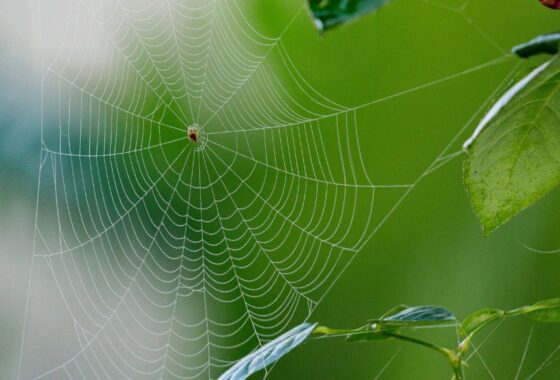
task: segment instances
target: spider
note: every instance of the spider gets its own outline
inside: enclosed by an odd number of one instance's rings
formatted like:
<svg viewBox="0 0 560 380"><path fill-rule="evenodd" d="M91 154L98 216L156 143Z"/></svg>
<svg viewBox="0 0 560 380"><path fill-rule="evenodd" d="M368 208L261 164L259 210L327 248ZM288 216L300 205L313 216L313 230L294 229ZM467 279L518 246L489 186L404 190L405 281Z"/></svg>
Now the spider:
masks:
<svg viewBox="0 0 560 380"><path fill-rule="evenodd" d="M195 127L189 127L188 130L187 135L191 142L196 143L198 142L199 138L199 130Z"/></svg>

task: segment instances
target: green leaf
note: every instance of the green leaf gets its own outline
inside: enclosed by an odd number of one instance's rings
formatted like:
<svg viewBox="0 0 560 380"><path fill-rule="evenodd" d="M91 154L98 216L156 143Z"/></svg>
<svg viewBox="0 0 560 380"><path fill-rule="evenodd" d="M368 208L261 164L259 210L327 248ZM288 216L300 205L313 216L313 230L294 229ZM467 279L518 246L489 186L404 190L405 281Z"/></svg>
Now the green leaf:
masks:
<svg viewBox="0 0 560 380"><path fill-rule="evenodd" d="M382 334L388 332L396 333L397 329L393 328L388 328L380 329L372 325L366 326L354 329L342 329L330 328L326 326L318 326L311 332L315 335L321 335L333 337L339 336L344 336L346 341L353 342L377 340L386 340L392 338Z"/></svg>
<svg viewBox="0 0 560 380"><path fill-rule="evenodd" d="M482 224L486 235L490 233L517 214L537 201L560 183L560 55L540 66L506 92L496 103L481 122L472 137L464 143L464 147L468 154L464 166L464 180L471 203Z"/></svg>
<svg viewBox="0 0 560 380"><path fill-rule="evenodd" d="M410 308L410 306L408 305L402 304L393 307L387 311L380 317L378 318L381 319L381 320L387 317L389 317Z"/></svg>
<svg viewBox="0 0 560 380"><path fill-rule="evenodd" d="M504 317L505 313L503 310L486 308L474 312L469 315L461 324L460 333L462 337L466 337L470 335L475 333L489 324L498 320Z"/></svg>
<svg viewBox="0 0 560 380"><path fill-rule="evenodd" d="M512 53L518 55L519 57L526 58L539 54L543 53L548 54L555 54L559 52L560 38L560 33L552 33L550 34L542 35L534 38L526 43L518 45L512 48Z"/></svg>
<svg viewBox="0 0 560 380"><path fill-rule="evenodd" d="M552 298L554 299L545 300L541 301L529 306L525 306L518 309L513 310L507 314L509 314L514 316L519 315L524 315L536 321L541 322L545 322L560 323L560 298Z"/></svg>
<svg viewBox="0 0 560 380"><path fill-rule="evenodd" d="M321 31L325 31L362 15L376 10L388 2L388 0L308 0L308 3L315 22L316 27Z"/></svg>
<svg viewBox="0 0 560 380"><path fill-rule="evenodd" d="M380 328L391 327L421 326L428 325L442 324L456 321L456 319L452 313L443 307L437 306L418 306L407 308L395 314L371 321L377 324Z"/></svg>
<svg viewBox="0 0 560 380"><path fill-rule="evenodd" d="M409 308L410 306L401 304L393 307L383 314L379 319L374 320L370 321L374 323L362 328L358 330L354 333L348 335L346 341L353 342L378 341L392 339L392 337L382 334L385 332L397 333L399 329L396 327L392 327L379 324L377 321L382 320L387 317L389 317Z"/></svg>
<svg viewBox="0 0 560 380"><path fill-rule="evenodd" d="M261 348L246 356L219 377L219 380L241 380L246 378L278 360L282 357L305 341L315 328L316 324L303 323L261 347Z"/></svg>
<svg viewBox="0 0 560 380"><path fill-rule="evenodd" d="M376 327L375 329L369 328L364 328L362 332L358 332L347 335L346 341L351 342L356 342L379 341L394 339L390 336L384 335L384 332L397 333L399 329L390 327L383 329Z"/></svg>

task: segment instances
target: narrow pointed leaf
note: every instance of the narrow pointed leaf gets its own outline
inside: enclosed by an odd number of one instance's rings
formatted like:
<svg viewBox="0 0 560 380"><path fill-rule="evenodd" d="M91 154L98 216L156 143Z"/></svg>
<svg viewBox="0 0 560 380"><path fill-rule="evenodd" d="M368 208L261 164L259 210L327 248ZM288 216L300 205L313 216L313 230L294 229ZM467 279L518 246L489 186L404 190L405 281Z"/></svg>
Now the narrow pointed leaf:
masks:
<svg viewBox="0 0 560 380"><path fill-rule="evenodd" d="M463 338L475 333L486 326L504 317L505 312L501 310L495 309L482 309L475 312L471 313L468 317L464 319L461 325L460 333Z"/></svg>
<svg viewBox="0 0 560 380"><path fill-rule="evenodd" d="M387 326L391 327L395 327L418 326L427 325L444 324L457 321L455 317L449 310L439 306L417 306L408 308L397 313L377 320L371 321L377 324L382 328Z"/></svg>
<svg viewBox="0 0 560 380"><path fill-rule="evenodd" d="M387 3L389 0L308 0L309 7L313 16L317 29L324 31L351 20L357 17L376 10Z"/></svg>
<svg viewBox="0 0 560 380"><path fill-rule="evenodd" d="M405 310L410 308L410 306L408 305L402 304L393 307L384 313L379 319L383 319L399 313Z"/></svg>
<svg viewBox="0 0 560 380"><path fill-rule="evenodd" d="M560 322L560 298L553 298L555 299L544 300L536 303L532 305L522 307L509 312L510 315L524 315L536 321L541 322L551 322L556 323Z"/></svg>
<svg viewBox="0 0 560 380"><path fill-rule="evenodd" d="M282 357L305 341L315 328L317 324L303 323L263 346L259 349L240 360L232 367L219 377L219 380L242 380L279 360Z"/></svg>
<svg viewBox="0 0 560 380"><path fill-rule="evenodd" d="M490 233L520 212L536 202L560 183L560 55L533 70L529 75L506 92L485 117L473 135L464 145L468 153L464 167L464 180L471 203L483 226L485 234Z"/></svg>
<svg viewBox="0 0 560 380"><path fill-rule="evenodd" d="M355 333L347 335L346 341L351 342L381 341L385 340L394 339L390 336L384 335L385 332L396 333L398 332L398 328L394 327L388 327L382 328L376 324L362 329L364 331Z"/></svg>

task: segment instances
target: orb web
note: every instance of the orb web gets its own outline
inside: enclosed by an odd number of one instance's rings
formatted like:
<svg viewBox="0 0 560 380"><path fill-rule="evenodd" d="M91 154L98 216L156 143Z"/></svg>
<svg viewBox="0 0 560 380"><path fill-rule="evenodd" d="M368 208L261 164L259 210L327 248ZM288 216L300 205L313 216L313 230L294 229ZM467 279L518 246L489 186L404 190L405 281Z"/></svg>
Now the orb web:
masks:
<svg viewBox="0 0 560 380"><path fill-rule="evenodd" d="M294 7L281 32L271 38L252 25L246 3L234 1L205 1L59 0L54 10L43 8L43 34L48 46L43 59L43 116L40 176L35 237L34 267L45 267L61 299L75 338L75 344L44 368L25 370L26 359L32 361L32 334L24 331L20 378L155 379L185 379L216 378L236 360L298 322L307 319L350 262L393 211L376 210L376 196L387 192L396 194L395 208L419 180L458 155L447 147L414 182L402 184L381 184L370 178L363 157L359 131L359 110L496 65L508 58L501 50L495 59L424 84L355 106L344 106L319 93L298 70L282 37L299 17L308 17L302 7ZM457 9L426 0L427 5L447 9L467 19L467 2ZM53 12L63 12L63 24L48 21ZM472 32L483 33L474 23Z"/></svg>

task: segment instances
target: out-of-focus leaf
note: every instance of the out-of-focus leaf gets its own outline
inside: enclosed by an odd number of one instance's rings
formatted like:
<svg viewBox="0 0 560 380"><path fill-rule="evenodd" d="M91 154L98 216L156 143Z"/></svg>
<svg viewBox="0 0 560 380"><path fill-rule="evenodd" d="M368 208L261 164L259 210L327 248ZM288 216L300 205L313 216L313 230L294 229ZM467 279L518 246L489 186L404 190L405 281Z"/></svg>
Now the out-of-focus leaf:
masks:
<svg viewBox="0 0 560 380"><path fill-rule="evenodd" d="M398 313L381 318L383 319L371 320L375 323L381 328L390 327L422 326L427 325L443 324L457 321L456 320L455 316L448 310L442 307L428 305L430 306L420 306L410 307L398 312Z"/></svg>
<svg viewBox="0 0 560 380"><path fill-rule="evenodd" d="M219 377L219 380L242 380L275 362L305 341L308 336L312 333L317 324L303 323L263 346L259 349L240 360L232 367Z"/></svg>
<svg viewBox="0 0 560 380"><path fill-rule="evenodd" d="M536 303L532 305L522 307L514 310L507 314L514 315L524 315L530 318L539 322L549 322L556 323L560 322L560 298L555 298L551 299L545 300Z"/></svg>
<svg viewBox="0 0 560 380"><path fill-rule="evenodd" d="M375 10L386 4L389 0L307 0L316 25L317 29L324 31L332 28L340 24L345 23L357 17Z"/></svg>
<svg viewBox="0 0 560 380"><path fill-rule="evenodd" d="M549 8L554 9L560 9L560 0L539 0L542 4Z"/></svg>
<svg viewBox="0 0 560 380"><path fill-rule="evenodd" d="M468 153L464 168L464 180L471 203L483 226L484 232L488 234L537 201L560 183L560 55L538 67L504 94L492 108L479 125L474 134L464 145Z"/></svg>
<svg viewBox="0 0 560 380"><path fill-rule="evenodd" d="M559 52L560 40L560 33L553 33L549 34L543 35L534 38L527 42L516 46L512 48L512 53L524 58L530 57L535 55L543 53L548 54L555 54Z"/></svg>
<svg viewBox="0 0 560 380"><path fill-rule="evenodd" d="M475 333L484 327L491 323L500 319L504 316L505 312L503 310L495 309L491 309L487 308L476 311L472 313L462 321L460 332L462 337L466 337L473 333Z"/></svg>

